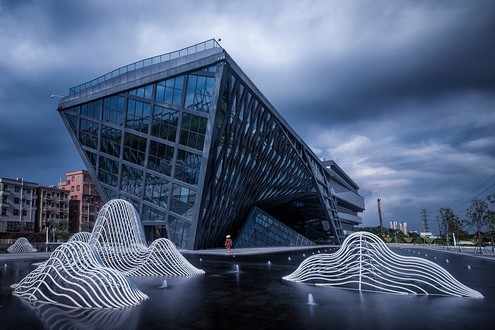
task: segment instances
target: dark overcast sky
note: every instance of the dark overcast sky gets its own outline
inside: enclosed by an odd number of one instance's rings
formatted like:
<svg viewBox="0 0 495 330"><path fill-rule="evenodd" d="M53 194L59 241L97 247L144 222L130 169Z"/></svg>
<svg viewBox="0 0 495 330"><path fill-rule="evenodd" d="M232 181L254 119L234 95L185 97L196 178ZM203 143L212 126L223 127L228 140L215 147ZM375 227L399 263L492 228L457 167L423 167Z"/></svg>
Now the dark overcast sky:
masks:
<svg viewBox="0 0 495 330"><path fill-rule="evenodd" d="M420 230L421 209L427 209L431 227L440 207L451 206L462 219L471 198L495 194L495 0L436 1L365 1L268 1L264 0L238 1L126 1L0 0L0 177L19 177L45 185L56 184L66 171L84 167L56 110L58 99L50 99L51 94L66 95L71 87L138 60L179 49L212 38L221 38L222 45L295 130L321 158L333 159L356 181L366 201L366 211L362 214L364 225L378 225L376 199L381 197L384 223L394 220L408 222L410 228Z"/></svg>

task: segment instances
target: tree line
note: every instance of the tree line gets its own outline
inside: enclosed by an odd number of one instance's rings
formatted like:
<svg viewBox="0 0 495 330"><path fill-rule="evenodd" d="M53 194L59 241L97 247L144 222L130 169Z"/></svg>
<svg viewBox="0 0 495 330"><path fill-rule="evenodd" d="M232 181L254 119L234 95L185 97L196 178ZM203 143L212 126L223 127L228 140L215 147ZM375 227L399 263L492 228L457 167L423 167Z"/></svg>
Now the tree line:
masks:
<svg viewBox="0 0 495 330"><path fill-rule="evenodd" d="M437 218L440 239L425 238L421 238L418 233L412 232L407 235L398 230L387 229L383 229L379 226L373 227L362 227L356 228L356 230L367 231L382 237L388 243L396 242L413 243L437 243L449 245L454 245L454 238L459 241L465 240L474 241L479 248L479 253L482 253L482 246L490 244L494 250L495 228L495 211L491 209L490 202L493 203L488 197L486 200L476 198L472 199L469 207L466 211L465 217L461 219L450 207L446 207L440 208ZM468 230L474 230L475 234L470 234Z"/></svg>
<svg viewBox="0 0 495 330"><path fill-rule="evenodd" d="M487 201L482 199L474 198L471 202L469 207L466 212L464 220L462 219L449 207L440 208L438 217L437 218L439 226L440 236L446 239L447 246L449 243L450 239L453 234L458 239L472 239L473 237L466 230L466 228L473 229L475 230L475 239L479 248L480 253L482 253L482 245L489 241L493 249L494 244L495 228L495 213L490 207Z"/></svg>

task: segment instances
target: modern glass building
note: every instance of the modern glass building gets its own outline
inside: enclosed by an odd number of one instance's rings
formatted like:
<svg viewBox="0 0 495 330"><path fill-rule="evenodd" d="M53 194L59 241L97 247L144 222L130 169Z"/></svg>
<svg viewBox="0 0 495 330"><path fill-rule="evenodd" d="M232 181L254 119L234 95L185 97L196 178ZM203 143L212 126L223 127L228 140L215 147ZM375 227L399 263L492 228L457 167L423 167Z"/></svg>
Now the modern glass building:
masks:
<svg viewBox="0 0 495 330"><path fill-rule="evenodd" d="M58 110L103 199L121 198L133 203L140 215L149 241L161 236L169 238L180 248L199 249L222 246L226 234L238 235L252 214L255 209L262 211L263 219L274 218L281 225L291 229L276 242L280 245L294 245L298 242L339 243L345 238L346 232L361 221L357 213L364 210L364 199L359 195L357 185L341 171L325 166L285 121L227 53L214 39L181 50L147 59L128 65L84 84L71 88L68 95L60 101ZM249 247L251 240L249 234L243 234L243 243Z"/></svg>

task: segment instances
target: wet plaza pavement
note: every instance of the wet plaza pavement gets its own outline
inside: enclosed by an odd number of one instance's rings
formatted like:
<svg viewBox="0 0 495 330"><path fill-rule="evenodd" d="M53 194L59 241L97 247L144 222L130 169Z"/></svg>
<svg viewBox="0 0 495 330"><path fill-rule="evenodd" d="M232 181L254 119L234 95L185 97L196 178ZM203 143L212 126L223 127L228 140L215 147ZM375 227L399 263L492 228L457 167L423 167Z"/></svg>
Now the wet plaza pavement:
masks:
<svg viewBox="0 0 495 330"><path fill-rule="evenodd" d="M333 249L321 247L309 250L251 250L235 251L229 256L223 250L184 252L185 257L197 267L206 271L204 275L185 277L161 277L131 278L149 298L140 305L132 308L109 310L72 310L50 305L32 305L12 295L10 285L16 283L34 268L32 259L0 259L1 292L0 303L0 329L233 329L439 329L493 329L495 322L495 260L411 247L392 250L403 255L425 258L442 266L462 283L482 293L486 299L472 299L438 296L392 295L313 286L285 281L281 278L294 271L303 259L314 253L331 253Z"/></svg>

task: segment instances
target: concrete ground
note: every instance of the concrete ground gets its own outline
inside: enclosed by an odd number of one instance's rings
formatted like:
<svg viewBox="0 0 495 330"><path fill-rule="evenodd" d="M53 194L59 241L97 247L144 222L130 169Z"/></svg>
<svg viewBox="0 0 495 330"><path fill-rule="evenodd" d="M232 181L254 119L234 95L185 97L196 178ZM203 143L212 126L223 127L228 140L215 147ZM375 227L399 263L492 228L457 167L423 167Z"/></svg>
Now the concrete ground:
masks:
<svg viewBox="0 0 495 330"><path fill-rule="evenodd" d="M438 296L393 295L313 286L284 281L282 277L292 272L305 258L314 253L333 253L336 247L322 246L309 248L281 248L235 249L228 255L224 249L196 251L181 251L187 259L197 267L206 270L204 275L188 277L161 277L131 278L150 298L138 306L120 310L71 310L49 305L33 305L11 295L10 284L17 282L33 269L32 262L48 258L48 253L39 252L34 254L12 255L0 254L1 293L0 304L0 329L224 329L439 329L492 329L495 321L495 259L478 258L468 255L428 249L422 246L390 247L399 254L424 258L438 263L464 284L482 293L486 298L480 300ZM160 288L166 279L168 287Z"/></svg>

